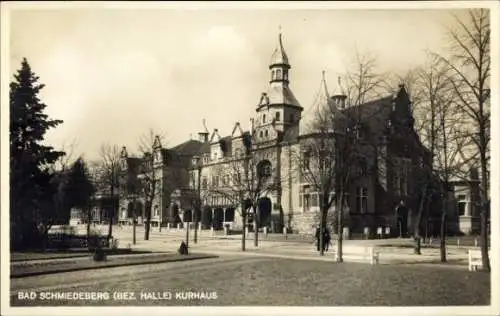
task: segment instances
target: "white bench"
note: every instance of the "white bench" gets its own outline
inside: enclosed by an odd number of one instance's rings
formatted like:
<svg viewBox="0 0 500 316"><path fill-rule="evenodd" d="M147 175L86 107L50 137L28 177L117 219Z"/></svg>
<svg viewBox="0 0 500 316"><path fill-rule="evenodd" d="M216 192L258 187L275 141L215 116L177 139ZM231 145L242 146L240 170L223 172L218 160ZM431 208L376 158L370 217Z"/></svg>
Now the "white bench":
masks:
<svg viewBox="0 0 500 316"><path fill-rule="evenodd" d="M364 260L368 260L371 265L378 264L379 262L380 252L378 251L373 247L357 247L347 248L348 247L344 248L342 252L343 254L343 258L354 258ZM337 259L337 252L335 252L335 259Z"/></svg>
<svg viewBox="0 0 500 316"><path fill-rule="evenodd" d="M469 249L468 251L469 271L476 271L479 269L477 268L482 268L482 260L481 249ZM488 254L490 254L490 251L488 251Z"/></svg>

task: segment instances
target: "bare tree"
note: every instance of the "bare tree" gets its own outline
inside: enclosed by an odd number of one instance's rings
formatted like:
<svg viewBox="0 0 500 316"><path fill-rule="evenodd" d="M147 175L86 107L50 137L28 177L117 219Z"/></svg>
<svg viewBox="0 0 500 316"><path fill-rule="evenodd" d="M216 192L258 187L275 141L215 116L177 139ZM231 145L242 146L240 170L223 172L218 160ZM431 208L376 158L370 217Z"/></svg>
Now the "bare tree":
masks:
<svg viewBox="0 0 500 316"><path fill-rule="evenodd" d="M348 68L344 76L344 81L346 84L344 93L347 95L346 103L352 106L357 106L371 100L385 96L387 92L388 87L392 87L391 83L385 78L388 78L388 74L380 71L378 67L378 60L375 54L370 51L360 51L356 49L354 53L354 57L349 63Z"/></svg>
<svg viewBox="0 0 500 316"><path fill-rule="evenodd" d="M467 136L472 140L476 149L481 171L480 197L481 201L480 209L481 219L481 245L483 266L485 270L490 270L488 251L488 225L489 203L489 173L491 124L490 119L491 114L490 105L490 69L491 65L490 50L490 24L489 9L470 9L468 22L455 16L457 25L456 29L448 29L448 34L450 39L449 56L434 54L451 69L449 78L458 101L458 106L470 125Z"/></svg>
<svg viewBox="0 0 500 316"><path fill-rule="evenodd" d="M338 95L333 100L329 94L324 75L312 118L301 141L300 150L294 154L302 182L308 183L319 199L320 217L320 224L319 241L320 255L324 255L324 231L329 210L334 204L337 224L337 261L342 263L342 234L344 222L343 216L347 202L345 197L353 185L377 171L374 161L376 156L376 136L368 131L366 120L374 120L378 118L368 113L362 113L360 106L369 98L368 93L381 82L369 73L364 71L360 71L361 76L352 75L348 81L352 84L346 89L353 92L351 96L354 103L345 108L346 98ZM360 65L357 69L371 68L373 60L369 60L369 65ZM355 82L355 78L361 81Z"/></svg>
<svg viewBox="0 0 500 316"><path fill-rule="evenodd" d="M227 157L225 163L211 167L213 177L206 194L212 197L223 199L227 205L232 205L237 210L241 217L242 221L242 251L245 251L245 239L248 216L253 214L254 220L254 243L257 248L258 244L258 229L262 222L262 215L259 203L262 197L264 197L270 192L279 188L280 184L278 178L272 176L272 172L270 166L262 162L262 158L259 152L252 150L252 133L243 135L244 151L240 156Z"/></svg>
<svg viewBox="0 0 500 316"><path fill-rule="evenodd" d="M139 151L142 155L142 160L141 169L139 175L141 185L140 186L140 191L145 203L145 232L144 239L149 240L153 202L158 196L162 196L162 187L163 174L162 170L163 166L163 157L161 151L162 147L161 142L162 137L153 130L149 130L149 132L141 137L139 141Z"/></svg>
<svg viewBox="0 0 500 316"><path fill-rule="evenodd" d="M120 150L117 145L103 144L100 149L100 173L101 171L100 180L101 184L105 186L108 192L111 199L111 207L108 218L109 222L108 235L108 239L112 237L112 227L114 219L116 210L115 193L119 187L120 165Z"/></svg>

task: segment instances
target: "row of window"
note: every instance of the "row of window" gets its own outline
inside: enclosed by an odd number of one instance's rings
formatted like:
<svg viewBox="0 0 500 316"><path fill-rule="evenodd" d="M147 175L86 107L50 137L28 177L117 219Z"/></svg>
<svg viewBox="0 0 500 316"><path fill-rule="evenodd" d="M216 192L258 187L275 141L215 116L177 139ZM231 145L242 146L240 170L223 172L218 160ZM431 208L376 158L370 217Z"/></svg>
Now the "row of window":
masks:
<svg viewBox="0 0 500 316"><path fill-rule="evenodd" d="M277 69L271 71L271 80L288 80L288 71L284 69Z"/></svg>
<svg viewBox="0 0 500 316"><path fill-rule="evenodd" d="M320 194L314 192L310 192L306 189L300 193L299 201L299 205L303 210L305 212L309 211L311 207L320 207ZM358 187L356 191L356 196L355 205L354 209L351 209L351 213L357 213L364 214L368 213L368 189L365 187ZM345 193L344 197L345 201L349 201L349 194ZM332 194L330 198L334 198L333 192Z"/></svg>
<svg viewBox="0 0 500 316"><path fill-rule="evenodd" d="M281 120L281 112L275 112L274 122L280 122ZM293 123L295 118L294 114L289 114L289 122L292 123ZM262 124L265 124L266 122L266 114L263 114L262 117Z"/></svg>

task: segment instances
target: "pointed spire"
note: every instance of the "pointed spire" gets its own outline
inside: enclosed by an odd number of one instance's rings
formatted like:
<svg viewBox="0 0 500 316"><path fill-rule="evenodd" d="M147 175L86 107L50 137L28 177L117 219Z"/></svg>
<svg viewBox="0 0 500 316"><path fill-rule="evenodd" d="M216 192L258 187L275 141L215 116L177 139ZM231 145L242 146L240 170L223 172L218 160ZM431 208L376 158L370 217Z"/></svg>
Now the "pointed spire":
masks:
<svg viewBox="0 0 500 316"><path fill-rule="evenodd" d="M327 86L325 73L324 69L322 72L322 76L320 88L317 100L317 107L320 108L327 108L330 102L330 98Z"/></svg>
<svg viewBox="0 0 500 316"><path fill-rule="evenodd" d="M283 45L281 27L280 25L279 38L279 42L277 47L272 54L270 66L277 65L289 65L288 57L284 49Z"/></svg>
<svg viewBox="0 0 500 316"><path fill-rule="evenodd" d="M342 77L338 76L337 85L335 90L334 91L334 96L344 96L345 94L344 88L342 86L341 78Z"/></svg>
<svg viewBox="0 0 500 316"><path fill-rule="evenodd" d="M325 75L325 71L323 69L322 73L321 90L321 92L326 99L328 100L329 98L329 94L326 81Z"/></svg>
<svg viewBox="0 0 500 316"><path fill-rule="evenodd" d="M202 122L204 130L205 133L209 134L208 128L207 128L206 124L206 120L207 119L203 118Z"/></svg>

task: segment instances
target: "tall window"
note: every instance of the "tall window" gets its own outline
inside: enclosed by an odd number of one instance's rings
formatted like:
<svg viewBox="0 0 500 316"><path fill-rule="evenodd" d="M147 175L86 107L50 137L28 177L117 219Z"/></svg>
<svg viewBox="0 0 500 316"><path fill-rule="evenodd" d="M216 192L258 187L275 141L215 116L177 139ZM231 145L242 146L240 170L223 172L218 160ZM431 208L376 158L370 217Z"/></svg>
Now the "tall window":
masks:
<svg viewBox="0 0 500 316"><path fill-rule="evenodd" d="M219 177L217 176L213 176L212 179L212 184L215 188L219 186Z"/></svg>
<svg viewBox="0 0 500 316"><path fill-rule="evenodd" d="M267 115L263 114L262 122L265 123L266 123L266 116Z"/></svg>
<svg viewBox="0 0 500 316"><path fill-rule="evenodd" d="M320 206L319 205L318 201L318 197L319 197L317 193L313 193L312 195L311 193L311 206L314 207Z"/></svg>
<svg viewBox="0 0 500 316"><path fill-rule="evenodd" d="M268 138L268 130L265 130L265 137Z"/></svg>
<svg viewBox="0 0 500 316"><path fill-rule="evenodd" d="M307 185L305 185L300 187L299 200L299 207L302 207L304 212L308 211L310 208L311 204L311 200L310 187Z"/></svg>
<svg viewBox="0 0 500 316"><path fill-rule="evenodd" d="M282 79L282 73L281 69L278 69L276 75L276 79L278 80Z"/></svg>
<svg viewBox="0 0 500 316"><path fill-rule="evenodd" d="M154 207L154 217L159 217L160 213L159 211L159 207L160 206L156 205Z"/></svg>
<svg viewBox="0 0 500 316"><path fill-rule="evenodd" d="M311 203L311 199L310 194L304 194L303 197L303 207L304 211L308 211L310 209Z"/></svg>
<svg viewBox="0 0 500 316"><path fill-rule="evenodd" d="M396 194L400 196L404 196L408 195L409 191L409 180L411 164L411 160L406 158L396 158L394 162L394 187Z"/></svg>
<svg viewBox="0 0 500 316"><path fill-rule="evenodd" d="M359 187L357 188L356 205L356 213L360 213L363 214L367 213L368 209L368 189L365 187Z"/></svg>
<svg viewBox="0 0 500 316"><path fill-rule="evenodd" d="M457 200L457 207L458 215L461 216L465 215L466 205L466 196L464 195L458 195Z"/></svg>
<svg viewBox="0 0 500 316"><path fill-rule="evenodd" d="M280 112L276 112L275 115L275 117L276 121L280 121Z"/></svg>
<svg viewBox="0 0 500 316"><path fill-rule="evenodd" d="M303 154L303 160L304 168L305 170L309 170L310 166L310 161L311 153L309 151L305 151Z"/></svg>
<svg viewBox="0 0 500 316"><path fill-rule="evenodd" d="M203 177L202 180L202 188L206 190L208 186L208 181L207 177Z"/></svg>

